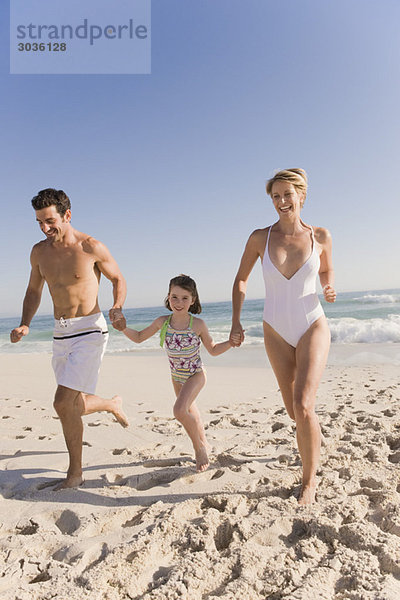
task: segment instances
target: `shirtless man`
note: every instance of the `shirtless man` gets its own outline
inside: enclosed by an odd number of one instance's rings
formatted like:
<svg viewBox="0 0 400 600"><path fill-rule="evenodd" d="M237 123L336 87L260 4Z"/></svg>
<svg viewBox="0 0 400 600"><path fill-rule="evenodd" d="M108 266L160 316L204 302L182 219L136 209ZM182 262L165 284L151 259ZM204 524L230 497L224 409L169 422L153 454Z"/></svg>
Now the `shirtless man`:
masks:
<svg viewBox="0 0 400 600"><path fill-rule="evenodd" d="M53 301L55 321L52 364L58 385L55 395L54 407L60 419L69 455L69 466L66 478L55 489L77 487L83 482L82 467L83 416L99 411L111 412L123 427L128 427L128 421L122 410L122 400L118 395L109 400L94 395L101 361L105 350L108 338L107 324L100 310L97 297L101 273L112 282L114 303L109 312L110 320L118 326L118 321L123 321L122 307L126 296L126 284L117 264L106 247L101 242L73 228L71 224L71 206L69 198L62 190L44 189L31 200L36 213L36 219L46 239L36 244L31 251L31 274L24 300L21 322L10 334L11 342L16 343L29 333L29 325L40 304L43 287L46 281Z"/></svg>

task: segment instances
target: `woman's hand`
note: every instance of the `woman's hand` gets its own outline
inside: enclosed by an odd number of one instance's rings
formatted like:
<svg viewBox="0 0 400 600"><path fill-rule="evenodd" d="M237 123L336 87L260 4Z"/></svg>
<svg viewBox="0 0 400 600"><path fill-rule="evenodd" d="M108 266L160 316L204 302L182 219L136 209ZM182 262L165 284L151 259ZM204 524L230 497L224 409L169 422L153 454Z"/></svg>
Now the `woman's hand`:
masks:
<svg viewBox="0 0 400 600"><path fill-rule="evenodd" d="M232 325L231 332L230 331L229 341L233 347L239 347L244 340L244 331L245 331L242 327L240 323L236 324L238 325Z"/></svg>
<svg viewBox="0 0 400 600"><path fill-rule="evenodd" d="M331 303L335 302L336 298L336 291L328 284L324 286L323 291L324 297L327 302Z"/></svg>

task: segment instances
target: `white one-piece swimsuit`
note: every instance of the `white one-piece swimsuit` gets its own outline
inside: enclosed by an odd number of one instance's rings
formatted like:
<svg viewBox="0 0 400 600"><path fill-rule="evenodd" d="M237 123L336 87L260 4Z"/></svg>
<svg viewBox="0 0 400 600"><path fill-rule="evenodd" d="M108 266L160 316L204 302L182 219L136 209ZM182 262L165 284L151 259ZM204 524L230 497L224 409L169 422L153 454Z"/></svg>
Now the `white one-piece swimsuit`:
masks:
<svg viewBox="0 0 400 600"><path fill-rule="evenodd" d="M303 265L289 279L284 276L272 262L269 255L269 245L270 233L273 226L270 226L268 233L266 246L262 264L266 295L263 316L263 320L268 324L287 342L295 348L300 339L313 323L324 314L323 310L316 292L316 281L320 266L320 259L316 250L313 229L311 228L312 251L309 257Z"/></svg>

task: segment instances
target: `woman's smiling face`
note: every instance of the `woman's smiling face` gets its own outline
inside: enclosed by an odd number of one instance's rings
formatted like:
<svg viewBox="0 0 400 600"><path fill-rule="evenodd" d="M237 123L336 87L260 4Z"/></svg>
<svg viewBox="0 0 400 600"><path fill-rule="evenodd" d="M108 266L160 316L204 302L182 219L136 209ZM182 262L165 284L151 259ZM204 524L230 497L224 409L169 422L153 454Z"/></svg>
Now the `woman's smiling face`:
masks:
<svg viewBox="0 0 400 600"><path fill-rule="evenodd" d="M274 206L280 217L285 217L294 215L298 216L302 207L304 201L302 195L298 193L293 184L283 180L276 180L272 186L271 195Z"/></svg>

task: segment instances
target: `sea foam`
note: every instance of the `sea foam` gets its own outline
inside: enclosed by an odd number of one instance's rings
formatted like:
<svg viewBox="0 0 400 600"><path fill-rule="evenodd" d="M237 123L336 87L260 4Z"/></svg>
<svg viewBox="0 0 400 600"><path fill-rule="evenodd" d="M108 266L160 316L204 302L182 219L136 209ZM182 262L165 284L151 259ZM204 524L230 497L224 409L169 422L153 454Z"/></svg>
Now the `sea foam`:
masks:
<svg viewBox="0 0 400 600"><path fill-rule="evenodd" d="M342 318L338 319L332 318L328 319L332 337L332 342L339 343L376 343L395 342L400 343L400 315L396 314L392 314L385 318L375 318L362 320L353 318Z"/></svg>
<svg viewBox="0 0 400 600"><path fill-rule="evenodd" d="M378 304L395 304L400 303L400 295L394 294L367 294L360 297L355 298L352 300L367 304L369 303Z"/></svg>

